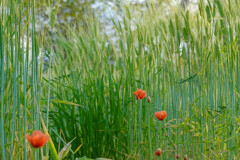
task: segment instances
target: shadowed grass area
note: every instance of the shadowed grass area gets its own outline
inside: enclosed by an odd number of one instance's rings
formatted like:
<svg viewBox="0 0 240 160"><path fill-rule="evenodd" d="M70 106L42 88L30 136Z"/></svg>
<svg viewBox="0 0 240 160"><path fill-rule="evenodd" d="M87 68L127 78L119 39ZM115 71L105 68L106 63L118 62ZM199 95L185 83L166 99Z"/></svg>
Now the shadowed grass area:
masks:
<svg viewBox="0 0 240 160"><path fill-rule="evenodd" d="M204 2L200 0L197 12L178 10L162 16L162 11L160 7L148 4L146 10L141 12L140 18L133 18L130 11L136 9L132 6L126 6L122 7L123 17L123 24L116 18L111 19L115 30L115 39L111 36L105 34L97 19L89 17L86 25L77 29L68 25L55 28L58 32L51 32L51 36L46 40L34 31L34 27L28 27L34 23L34 3L29 3L29 10L23 14L32 19L29 23L21 21L21 2L14 4L17 9L12 9L9 15L4 13L1 18L2 24L0 29L1 49L1 144L0 159L8 159L34 157L35 159L52 158L57 156L72 159L86 156L92 158L105 157L115 159L157 159L155 152L159 147L163 151L159 159L175 159L175 155L179 153L181 160L186 155L191 159L237 159L239 155L239 130L240 124L239 111L239 27L240 3L234 0L224 1L217 0ZM52 142L43 149L32 149L26 141L24 135L36 129L43 130L51 136ZM28 60L29 48L23 51L23 36L24 32L32 38L32 58ZM147 103L147 98L137 101L134 93L138 88L144 89L151 98L151 102ZM39 48L49 48L52 54L45 52L49 59L48 64L43 64L43 59L38 60ZM153 113L163 110L167 111L168 117L162 121L157 120ZM51 25L53 30L56 8L51 11ZM6 6L11 6L9 1Z"/></svg>

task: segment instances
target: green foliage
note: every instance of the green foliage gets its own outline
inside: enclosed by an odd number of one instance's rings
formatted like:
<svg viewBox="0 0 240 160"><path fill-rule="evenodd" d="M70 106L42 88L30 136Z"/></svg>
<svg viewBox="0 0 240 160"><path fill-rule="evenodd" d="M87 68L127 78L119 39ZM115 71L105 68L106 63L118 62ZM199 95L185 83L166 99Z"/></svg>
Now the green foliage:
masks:
<svg viewBox="0 0 240 160"><path fill-rule="evenodd" d="M55 26L55 21L58 5L50 14L50 25L58 31L45 38L35 30L35 1L28 3L20 1L8 1L3 5L0 30L1 72L1 120L0 124L1 134L0 159L86 159L104 157L115 159L155 159L154 153L158 147L162 149L161 159L173 159L175 154L179 154L182 160L184 154L193 159L239 159L239 116L240 111L239 104L239 38L240 28L238 22L240 9L238 2L233 0L225 1L216 0L206 3L201 0L198 11L177 11L165 16L158 16L164 13L151 3L146 10L141 12L141 17L135 18L132 14L132 5L123 7L123 24L120 20L112 18L112 22L115 30L115 39L105 34L97 19L88 18L84 26L73 27L69 25ZM32 130L43 130L52 137L47 146L42 149L32 149L24 136ZM43 62L39 52L39 48L50 48L48 67L43 73ZM151 102L147 104L147 99L137 100L133 93L138 88L144 89L151 98ZM163 121L159 121L155 118L154 113L163 110L167 111L168 117ZM11 8L7 13L5 7ZM24 21L21 16L27 16ZM28 39L23 39L24 33ZM27 46L24 50L24 42ZM32 43L30 47L30 36Z"/></svg>
<svg viewBox="0 0 240 160"><path fill-rule="evenodd" d="M54 28L55 20L56 12L56 8L53 8L51 12L50 19L50 23L52 28Z"/></svg>

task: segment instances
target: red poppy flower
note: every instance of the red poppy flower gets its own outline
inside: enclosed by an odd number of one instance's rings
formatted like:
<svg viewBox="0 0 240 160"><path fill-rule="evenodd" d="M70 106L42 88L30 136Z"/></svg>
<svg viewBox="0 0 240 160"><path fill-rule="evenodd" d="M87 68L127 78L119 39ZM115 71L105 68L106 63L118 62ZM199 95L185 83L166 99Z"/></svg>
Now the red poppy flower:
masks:
<svg viewBox="0 0 240 160"><path fill-rule="evenodd" d="M138 100L145 98L147 96L146 91L145 91L141 89L137 89L136 93L135 91L134 94Z"/></svg>
<svg viewBox="0 0 240 160"><path fill-rule="evenodd" d="M161 154L161 150L162 149L158 148L155 153L155 155L160 156Z"/></svg>
<svg viewBox="0 0 240 160"><path fill-rule="evenodd" d="M37 131L33 131L32 136L28 135L30 134L26 134L26 137L27 139L31 144L34 148L40 148L44 146L48 141L49 140L49 136L48 135L43 133L40 131L36 130Z"/></svg>
<svg viewBox="0 0 240 160"><path fill-rule="evenodd" d="M166 111L163 111L159 112L155 112L155 114L156 118L162 121L163 120L168 116Z"/></svg>

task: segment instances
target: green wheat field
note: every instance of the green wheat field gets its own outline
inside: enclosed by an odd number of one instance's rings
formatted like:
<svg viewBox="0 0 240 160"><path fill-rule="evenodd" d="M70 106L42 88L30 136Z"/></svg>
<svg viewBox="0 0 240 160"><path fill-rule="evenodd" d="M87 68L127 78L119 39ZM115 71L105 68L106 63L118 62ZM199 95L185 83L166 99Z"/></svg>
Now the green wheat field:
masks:
<svg viewBox="0 0 240 160"><path fill-rule="evenodd" d="M115 31L114 37L103 32L103 27L98 18L90 14L80 18L84 20L60 25L56 23L56 19L64 5L63 1L43 0L0 0L0 7L0 107L0 160L88 160L92 159L139 160L172 160L176 159L187 160L240 160L240 23L240 0L199 0L196 5L197 9L193 11L179 6L170 9L169 13L164 13L163 6L150 1L140 5L120 4L122 19L113 16L110 21ZM42 148L33 148L26 138L26 134L31 135L35 129L49 135L50 139ZM51 10L45 15L50 29L38 30L38 16L41 3ZM148 97L138 100L134 94L138 88L146 91ZM156 111L166 111L168 115L162 122L155 117ZM139 10L140 15L136 18L132 13ZM154 154L159 147L161 151L161 156ZM143 4L146 9L140 11Z"/></svg>

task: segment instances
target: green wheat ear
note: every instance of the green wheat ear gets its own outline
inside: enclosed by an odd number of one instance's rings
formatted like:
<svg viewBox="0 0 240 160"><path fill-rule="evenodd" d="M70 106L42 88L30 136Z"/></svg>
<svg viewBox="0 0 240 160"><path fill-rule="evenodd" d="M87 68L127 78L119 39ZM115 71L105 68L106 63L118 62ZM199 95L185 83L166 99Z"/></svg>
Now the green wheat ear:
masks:
<svg viewBox="0 0 240 160"><path fill-rule="evenodd" d="M50 20L51 28L54 28L55 22L56 8L53 8L50 15Z"/></svg>

